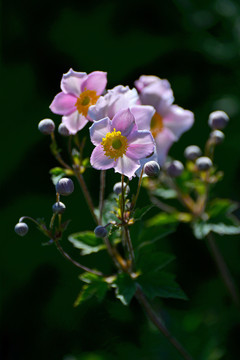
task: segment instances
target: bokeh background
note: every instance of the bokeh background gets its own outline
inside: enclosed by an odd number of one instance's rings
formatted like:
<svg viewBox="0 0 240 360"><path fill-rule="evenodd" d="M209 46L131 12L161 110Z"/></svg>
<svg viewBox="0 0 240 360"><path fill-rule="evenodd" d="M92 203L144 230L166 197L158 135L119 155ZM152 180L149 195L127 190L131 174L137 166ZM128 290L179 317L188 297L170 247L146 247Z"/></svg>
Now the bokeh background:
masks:
<svg viewBox="0 0 240 360"><path fill-rule="evenodd" d="M37 124L42 118L51 117L59 124L61 117L51 114L48 106L59 89L61 76L71 67L77 71L107 70L109 88L119 84L133 86L134 81L142 74L153 74L170 81L175 95L175 103L195 113L195 125L171 150L171 155L182 160L184 147L193 144L204 145L209 133L207 121L209 112L219 109L224 110L232 117L226 132L226 139L216 152L216 162L225 173L225 178L215 189L215 196L229 197L239 202L240 150L240 6L239 0L218 0L120 1L35 1L4 1L2 5L2 75L1 166L1 295L1 357L6 360L109 360L113 359L176 360L181 359L167 342L146 319L137 302L133 300L129 308L125 307L110 294L102 304L92 300L78 308L73 308L73 303L82 285L78 279L79 271L59 255L54 246L42 246L43 236L30 225L31 231L25 238L19 238L12 229L21 215L50 218L52 205L55 200L54 188L50 180L49 169L58 165L49 152L49 139L37 132ZM235 360L240 358L239 342L240 338L239 315L231 303L204 242L195 240L187 226L181 225L175 235L161 241L158 248L173 253L177 256L172 268L190 301L156 300L153 305L163 316L168 326L198 360ZM68 210L65 216L72 219L68 233L93 229L93 224L80 190L76 189L75 194L65 200ZM216 238L238 286L240 278L240 236ZM96 202L97 198L98 176L94 170L88 170L86 180ZM87 265L111 268L109 260L97 255L83 260ZM109 192L117 177L110 170L107 182ZM64 246L77 259L79 254L73 251L65 239ZM143 192L139 202L145 205L147 200Z"/></svg>

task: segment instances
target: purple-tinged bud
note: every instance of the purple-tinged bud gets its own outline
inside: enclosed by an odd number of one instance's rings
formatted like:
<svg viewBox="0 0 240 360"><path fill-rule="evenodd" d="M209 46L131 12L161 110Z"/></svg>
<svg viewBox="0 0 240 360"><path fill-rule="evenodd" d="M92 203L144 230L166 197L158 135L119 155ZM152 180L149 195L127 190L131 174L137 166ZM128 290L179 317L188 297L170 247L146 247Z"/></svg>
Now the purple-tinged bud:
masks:
<svg viewBox="0 0 240 360"><path fill-rule="evenodd" d="M66 137L70 135L69 131L65 124L61 123L60 124L58 128L58 133L61 135Z"/></svg>
<svg viewBox="0 0 240 360"><path fill-rule="evenodd" d="M49 119L44 119L40 121L38 125L38 130L45 135L50 135L53 131L54 133L55 128L55 124L54 124L53 120Z"/></svg>
<svg viewBox="0 0 240 360"><path fill-rule="evenodd" d="M229 118L227 114L223 111L215 111L211 113L210 113L208 121L209 126L213 129L221 129L225 128L229 121Z"/></svg>
<svg viewBox="0 0 240 360"><path fill-rule="evenodd" d="M215 130L211 132L210 135L211 140L216 144L219 144L223 142L225 138L225 136L223 132L219 130Z"/></svg>
<svg viewBox="0 0 240 360"><path fill-rule="evenodd" d="M98 237L102 238L106 237L108 233L105 227L98 225L100 226L97 226L94 230L95 236Z"/></svg>
<svg viewBox="0 0 240 360"><path fill-rule="evenodd" d="M66 207L65 204L59 201L60 202L56 202L52 207L53 214L54 213L61 214L65 211Z"/></svg>
<svg viewBox="0 0 240 360"><path fill-rule="evenodd" d="M196 160L196 165L199 171L207 171L211 168L213 164L210 158L206 157L201 157Z"/></svg>
<svg viewBox="0 0 240 360"><path fill-rule="evenodd" d="M160 172L160 168L159 164L155 161L151 161L147 162L144 166L144 171L146 175L153 178L158 176Z"/></svg>
<svg viewBox="0 0 240 360"><path fill-rule="evenodd" d="M122 182L119 182L115 184L113 188L113 192L117 195L121 194L122 192ZM128 185L124 182L123 185L125 193L126 196L130 191L130 189Z"/></svg>
<svg viewBox="0 0 240 360"><path fill-rule="evenodd" d="M17 235L21 236L25 236L28 232L29 229L27 224L23 222L18 223L16 224L14 229Z"/></svg>
<svg viewBox="0 0 240 360"><path fill-rule="evenodd" d="M74 190L74 184L72 180L68 178L61 178L56 185L56 192L60 194L60 195L67 196L71 194Z"/></svg>
<svg viewBox="0 0 240 360"><path fill-rule="evenodd" d="M172 177L177 177L181 175L184 169L184 168L183 164L179 161L177 160L175 160L170 163L166 164L166 170L168 175Z"/></svg>
<svg viewBox="0 0 240 360"><path fill-rule="evenodd" d="M186 148L184 152L184 155L187 160L195 161L193 160L195 160L202 155L202 151L201 150L198 146L194 145L193 145L186 147Z"/></svg>

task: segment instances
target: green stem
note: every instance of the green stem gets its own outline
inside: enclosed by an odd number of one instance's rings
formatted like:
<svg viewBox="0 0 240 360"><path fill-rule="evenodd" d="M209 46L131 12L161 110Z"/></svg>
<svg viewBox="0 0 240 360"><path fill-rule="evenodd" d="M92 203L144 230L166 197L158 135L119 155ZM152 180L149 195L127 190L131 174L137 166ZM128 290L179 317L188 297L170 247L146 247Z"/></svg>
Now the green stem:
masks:
<svg viewBox="0 0 240 360"><path fill-rule="evenodd" d="M156 314L150 305L140 287L138 286L135 296L138 301L140 304L144 309L149 318L152 322L158 329L168 340L175 348L182 357L186 360L194 360L191 356L180 343L176 338L172 336L168 329L164 326L162 322Z"/></svg>
<svg viewBox="0 0 240 360"><path fill-rule="evenodd" d="M99 203L99 223L101 226L102 222L103 210L104 203L104 199L105 183L106 174L105 170L101 170L100 179L100 186Z"/></svg>

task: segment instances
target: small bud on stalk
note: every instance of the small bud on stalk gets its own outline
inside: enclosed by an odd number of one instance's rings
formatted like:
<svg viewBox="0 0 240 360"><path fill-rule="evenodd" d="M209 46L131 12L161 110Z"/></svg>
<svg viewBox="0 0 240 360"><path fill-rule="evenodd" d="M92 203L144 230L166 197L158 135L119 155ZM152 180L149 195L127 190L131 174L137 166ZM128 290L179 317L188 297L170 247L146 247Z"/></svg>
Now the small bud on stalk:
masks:
<svg viewBox="0 0 240 360"><path fill-rule="evenodd" d="M153 178L158 176L160 172L160 168L159 164L155 161L150 161L146 163L144 167L144 171L147 176L152 177L153 177Z"/></svg>
<svg viewBox="0 0 240 360"><path fill-rule="evenodd" d="M50 119L44 119L40 121L38 125L38 130L45 135L50 135L53 131L54 133L55 127L55 126L54 122Z"/></svg>
<svg viewBox="0 0 240 360"><path fill-rule="evenodd" d="M166 167L167 174L172 177L177 177L181 175L184 169L184 168L183 164L179 161L177 160L175 160L170 163L167 164Z"/></svg>
<svg viewBox="0 0 240 360"><path fill-rule="evenodd" d="M199 171L207 171L211 168L213 164L210 158L206 157L201 157L196 160L196 165Z"/></svg>
<svg viewBox="0 0 240 360"><path fill-rule="evenodd" d="M53 214L54 213L62 214L65 211L66 207L64 204L65 203L60 202L56 202L52 207Z"/></svg>
<svg viewBox="0 0 240 360"><path fill-rule="evenodd" d="M94 230L94 232L97 238L98 237L103 238L107 236L108 233L105 227L98 225L100 226L97 226Z"/></svg>
<svg viewBox="0 0 240 360"><path fill-rule="evenodd" d="M58 128L58 133L61 135L66 137L70 135L69 131L65 125L66 124L60 123L59 127Z"/></svg>
<svg viewBox="0 0 240 360"><path fill-rule="evenodd" d="M213 129L221 129L225 128L229 121L229 118L227 114L223 111L215 111L211 113L210 113L208 121L209 126Z"/></svg>
<svg viewBox="0 0 240 360"><path fill-rule="evenodd" d="M185 158L188 160L194 161L195 160L202 155L202 151L201 150L198 146L194 145L190 145L192 146L189 146L185 149L184 154Z"/></svg>
<svg viewBox="0 0 240 360"><path fill-rule="evenodd" d="M122 192L122 182L119 182L115 184L113 188L113 192L117 195L121 194ZM125 195L127 195L130 191L130 189L128 185L124 182L123 184Z"/></svg>
<svg viewBox="0 0 240 360"><path fill-rule="evenodd" d="M72 180L68 178L61 178L56 185L56 192L60 194L60 195L67 196L71 194L74 190L74 184Z"/></svg>
<svg viewBox="0 0 240 360"><path fill-rule="evenodd" d="M225 136L223 132L219 130L215 130L210 133L210 138L215 144L219 144L223 142L225 138Z"/></svg>
<svg viewBox="0 0 240 360"><path fill-rule="evenodd" d="M25 236L28 232L29 229L27 224L23 222L18 223L16 224L14 229L17 235L21 236Z"/></svg>

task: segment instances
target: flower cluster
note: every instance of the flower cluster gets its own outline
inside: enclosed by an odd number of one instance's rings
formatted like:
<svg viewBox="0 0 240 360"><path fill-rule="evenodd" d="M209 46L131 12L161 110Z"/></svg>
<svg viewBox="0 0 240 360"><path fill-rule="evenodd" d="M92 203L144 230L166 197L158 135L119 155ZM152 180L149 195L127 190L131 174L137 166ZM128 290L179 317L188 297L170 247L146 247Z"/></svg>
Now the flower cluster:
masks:
<svg viewBox="0 0 240 360"><path fill-rule="evenodd" d="M113 168L118 172L130 178L140 173L145 163L151 160L156 160L161 166L165 162L170 146L186 131L193 125L194 117L192 112L173 104L174 99L171 87L167 80L163 80L155 76L141 76L135 83L136 88L131 89L120 85L104 92L107 83L106 72L96 71L89 74L74 71L70 69L63 77L61 81L61 92L56 95L50 106L52 112L62 115L62 123L70 134L75 134L89 122L93 123L90 128L90 135L92 143L96 146L91 155L91 165L95 168L101 170Z"/></svg>

